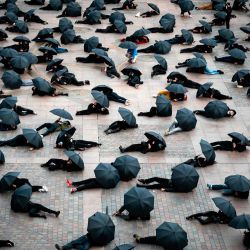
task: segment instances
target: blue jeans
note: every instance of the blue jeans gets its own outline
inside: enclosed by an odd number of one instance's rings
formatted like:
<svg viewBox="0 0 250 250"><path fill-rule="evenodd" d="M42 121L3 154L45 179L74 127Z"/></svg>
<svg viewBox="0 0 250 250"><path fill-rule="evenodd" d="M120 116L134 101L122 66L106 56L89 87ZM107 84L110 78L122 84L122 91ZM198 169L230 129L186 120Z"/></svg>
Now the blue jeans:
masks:
<svg viewBox="0 0 250 250"><path fill-rule="evenodd" d="M57 51L55 52L59 53L63 53L68 52L68 50L64 48L60 47L58 47L54 49Z"/></svg>

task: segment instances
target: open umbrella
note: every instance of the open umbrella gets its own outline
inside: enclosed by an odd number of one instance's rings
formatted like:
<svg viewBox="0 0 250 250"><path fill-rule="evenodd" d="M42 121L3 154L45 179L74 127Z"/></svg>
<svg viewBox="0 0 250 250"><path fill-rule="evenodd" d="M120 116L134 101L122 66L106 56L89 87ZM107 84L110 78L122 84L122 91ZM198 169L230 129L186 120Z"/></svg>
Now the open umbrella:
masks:
<svg viewBox="0 0 250 250"><path fill-rule="evenodd" d="M65 151L65 153L73 163L75 163L79 168L84 169L84 163L80 155L76 153L73 151Z"/></svg>
<svg viewBox="0 0 250 250"><path fill-rule="evenodd" d="M167 32L171 32L173 30L175 23L173 20L166 19L162 19L160 23L163 29Z"/></svg>
<svg viewBox="0 0 250 250"><path fill-rule="evenodd" d="M180 250L184 249L184 247L188 245L187 233L183 230L181 226L180 227L177 223L167 222L163 222L156 230L156 239L157 243L167 249L172 250Z"/></svg>
<svg viewBox="0 0 250 250"><path fill-rule="evenodd" d="M18 56L18 52L15 50L11 48L5 48L1 50L0 55L3 57L8 58L12 58L16 56Z"/></svg>
<svg viewBox="0 0 250 250"><path fill-rule="evenodd" d="M193 36L191 32L185 29L182 29L181 31L182 35L185 40L187 44L192 44L194 40Z"/></svg>
<svg viewBox="0 0 250 250"><path fill-rule="evenodd" d="M21 79L19 74L12 70L6 70L8 71L4 71L4 72L1 79L2 79L3 82L6 88L12 89L16 89L20 88L23 83Z"/></svg>
<svg viewBox="0 0 250 250"><path fill-rule="evenodd" d="M206 30L209 32L212 32L212 28L211 24L210 24L207 22L203 20L199 20L200 23L205 29Z"/></svg>
<svg viewBox="0 0 250 250"><path fill-rule="evenodd" d="M96 54L96 55L100 57L104 57L104 56L108 57L108 56L107 52L102 49L96 48L91 51Z"/></svg>
<svg viewBox="0 0 250 250"><path fill-rule="evenodd" d="M211 118L216 119L225 117L229 109L226 103L223 102L219 100L214 100L216 101L212 101L207 104L204 109L205 111Z"/></svg>
<svg viewBox="0 0 250 250"><path fill-rule="evenodd" d="M126 49L136 49L137 47L137 46L134 42L128 41L126 41L119 44L120 49L121 48Z"/></svg>
<svg viewBox="0 0 250 250"><path fill-rule="evenodd" d="M61 33L62 33L67 30L69 29L73 29L74 27L70 19L69 19L65 17L64 17L60 19L59 22L59 28Z"/></svg>
<svg viewBox="0 0 250 250"><path fill-rule="evenodd" d="M204 38L199 41L199 42L205 45L213 47L217 46L217 43L214 39Z"/></svg>
<svg viewBox="0 0 250 250"><path fill-rule="evenodd" d="M15 56L17 57L13 57L10 61L11 64L13 68L19 69L23 69L27 68L30 64L26 57L22 56Z"/></svg>
<svg viewBox="0 0 250 250"><path fill-rule="evenodd" d="M4 154L0 149L0 164L4 164L5 162L5 158Z"/></svg>
<svg viewBox="0 0 250 250"><path fill-rule="evenodd" d="M110 93L114 90L112 88L106 85L98 85L95 87L91 89L94 90L95 90L103 92L105 94Z"/></svg>
<svg viewBox="0 0 250 250"><path fill-rule="evenodd" d="M78 2L69 2L66 7L67 16L72 17L82 16L81 15L81 7Z"/></svg>
<svg viewBox="0 0 250 250"><path fill-rule="evenodd" d="M17 15L13 12L11 11L7 11L5 15L11 24L12 23L14 23L17 19L18 21L18 19Z"/></svg>
<svg viewBox="0 0 250 250"><path fill-rule="evenodd" d="M225 40L227 40L227 41L232 39L235 38L234 33L229 29L222 28L224 29L220 29L218 32L220 36L221 37Z"/></svg>
<svg viewBox="0 0 250 250"><path fill-rule="evenodd" d="M122 21L118 20L115 20L114 23L115 28L122 34L125 34L127 30L126 24Z"/></svg>
<svg viewBox="0 0 250 250"><path fill-rule="evenodd" d="M31 42L29 38L25 36L21 35L19 36L15 36L17 37L13 38L13 41L18 42L25 42L30 43Z"/></svg>
<svg viewBox="0 0 250 250"><path fill-rule="evenodd" d="M173 83L169 84L166 88L166 91L167 89L170 93L171 92L179 94L183 94L189 91L183 86L184 85Z"/></svg>
<svg viewBox="0 0 250 250"><path fill-rule="evenodd" d="M30 200L32 193L32 187L26 184L16 189L12 195L11 202L11 208L15 211L25 211Z"/></svg>
<svg viewBox="0 0 250 250"><path fill-rule="evenodd" d="M51 7L51 9L57 11L62 10L63 4L61 0L49 0L49 3Z"/></svg>
<svg viewBox="0 0 250 250"><path fill-rule="evenodd" d="M104 4L104 0L94 0L90 6L91 7L93 7L98 10L102 10L104 6L105 2Z"/></svg>
<svg viewBox="0 0 250 250"><path fill-rule="evenodd" d="M107 244L114 239L115 231L115 226L112 220L109 215L102 213L98 212L88 218L88 223L87 230L90 235L92 240L99 245L101 245L102 246Z"/></svg>
<svg viewBox="0 0 250 250"><path fill-rule="evenodd" d="M9 96L11 97L7 97L4 99L3 100L0 105L0 109L4 108L11 109L16 105L17 101L17 97L15 96Z"/></svg>
<svg viewBox="0 0 250 250"><path fill-rule="evenodd" d="M96 167L94 171L97 181L102 187L107 188L113 188L117 185L120 180L119 174L116 168L114 168L111 164L105 163L99 163L97 167Z"/></svg>
<svg viewBox="0 0 250 250"><path fill-rule="evenodd" d="M190 58L192 59L188 60L187 65L188 67L193 68L201 68L206 67L207 64L206 61L200 58L196 58L198 57L194 58Z"/></svg>
<svg viewBox="0 0 250 250"><path fill-rule="evenodd" d="M123 244L118 246L117 246L112 250L131 250L135 248L136 247L130 244Z"/></svg>
<svg viewBox="0 0 250 250"><path fill-rule="evenodd" d="M232 204L231 203L231 202L222 197L214 197L216 198L212 198L212 199L214 202L216 206L217 207L228 217L232 219L236 216L236 211Z"/></svg>
<svg viewBox="0 0 250 250"><path fill-rule="evenodd" d="M233 132L228 134L231 138L235 140L239 143L243 145L245 145L249 146L250 144L249 140L242 134L237 132Z"/></svg>
<svg viewBox="0 0 250 250"><path fill-rule="evenodd" d="M181 0L180 2L179 0L179 5L181 9L182 12L187 12L193 10L195 6L194 5L192 1L190 0Z"/></svg>
<svg viewBox="0 0 250 250"><path fill-rule="evenodd" d="M16 20L15 23L15 25L18 29L20 33L28 33L29 31L28 27L26 22L21 20Z"/></svg>
<svg viewBox="0 0 250 250"><path fill-rule="evenodd" d="M42 138L41 136L36 130L32 129L23 129L23 136L25 137L29 144L31 144L37 148L39 148L43 146Z"/></svg>
<svg viewBox="0 0 250 250"><path fill-rule="evenodd" d="M197 91L196 96L198 98L203 96L203 94L207 92L207 91L213 84L212 82L208 82L206 83L201 85Z"/></svg>
<svg viewBox="0 0 250 250"><path fill-rule="evenodd" d="M216 155L213 148L211 144L206 141L202 139L201 138L200 144L202 152L205 157L207 162L214 162Z"/></svg>
<svg viewBox="0 0 250 250"><path fill-rule="evenodd" d="M92 90L91 93L93 97L96 101L98 103L103 107L109 107L109 101L106 95L105 95L101 92L100 91Z"/></svg>
<svg viewBox="0 0 250 250"><path fill-rule="evenodd" d="M240 60L244 60L246 57L245 53L241 50L236 48L233 49L228 51L229 54L234 58Z"/></svg>
<svg viewBox="0 0 250 250"><path fill-rule="evenodd" d="M57 54L56 50L52 48L47 46L42 46L44 47L40 47L39 50L39 51L43 53L47 53L53 55L57 55Z"/></svg>
<svg viewBox="0 0 250 250"><path fill-rule="evenodd" d="M144 217L148 215L154 208L154 197L151 193L150 191L145 188L138 187L134 187L124 194L124 205L125 209L129 212L130 215L137 217Z"/></svg>
<svg viewBox="0 0 250 250"><path fill-rule="evenodd" d="M153 45L154 47L154 49L155 53L160 54L166 54L170 52L171 48L171 44L169 42L165 41L155 41L157 42Z"/></svg>
<svg viewBox="0 0 250 250"><path fill-rule="evenodd" d="M191 53L197 58L203 59L205 62L206 60L202 53L196 52Z"/></svg>
<svg viewBox="0 0 250 250"><path fill-rule="evenodd" d="M0 118L1 122L8 125L15 126L19 124L20 122L18 114L14 111L10 109L5 108L1 108L0 111Z"/></svg>
<svg viewBox="0 0 250 250"><path fill-rule="evenodd" d="M48 93L51 91L52 87L49 82L44 79L40 77L35 77L37 78L32 79L34 85L38 90L43 92Z"/></svg>
<svg viewBox="0 0 250 250"><path fill-rule="evenodd" d="M142 28L134 32L131 36L134 37L138 37L145 36L151 33L148 29Z"/></svg>
<svg viewBox="0 0 250 250"><path fill-rule="evenodd" d="M20 173L21 172L9 172L3 176L0 181L0 192L8 191L11 185L13 184L17 177Z"/></svg>
<svg viewBox="0 0 250 250"><path fill-rule="evenodd" d="M250 181L247 177L240 175L236 174L238 175L231 175L225 178L225 182L224 183L231 189L235 191L242 192L246 192L250 190Z"/></svg>
<svg viewBox="0 0 250 250"><path fill-rule="evenodd" d="M57 108L59 109L54 109L50 111L51 113L65 119L69 120L73 120L73 118L71 114L67 111L65 109L61 109Z"/></svg>
<svg viewBox="0 0 250 250"><path fill-rule="evenodd" d="M174 27L176 20L175 15L168 13L166 14L161 17L159 21L159 22L161 26L165 19L166 20L171 21L173 24Z"/></svg>
<svg viewBox="0 0 250 250"><path fill-rule="evenodd" d="M19 54L24 57L26 58L29 63L29 65L34 64L36 64L38 61L37 55L36 57L33 53L29 52L20 52Z"/></svg>
<svg viewBox="0 0 250 250"><path fill-rule="evenodd" d="M69 128L63 129L59 134L57 137L56 141L56 145L57 144L61 142L65 140L63 139L67 136L68 137L72 137L74 134L76 130L76 128L75 127L71 127Z"/></svg>
<svg viewBox="0 0 250 250"><path fill-rule="evenodd" d="M184 130L188 131L194 129L196 126L197 120L195 116L192 111L186 108L182 108L182 109L177 110L176 119L178 123L179 126Z"/></svg>
<svg viewBox="0 0 250 250"><path fill-rule="evenodd" d="M223 11L225 7L225 4L221 3L220 4L216 4L214 7L214 10L221 11Z"/></svg>
<svg viewBox="0 0 250 250"><path fill-rule="evenodd" d="M18 15L18 13L20 10L16 4L14 3L8 3L7 6L6 10L8 11L6 12L12 12L17 15Z"/></svg>
<svg viewBox="0 0 250 250"><path fill-rule="evenodd" d="M241 30L245 33L250 34L250 26L243 26L245 27L240 27L240 31Z"/></svg>
<svg viewBox="0 0 250 250"><path fill-rule="evenodd" d="M120 11L116 11L112 13L111 13L109 17L109 21L111 24L115 24L114 23L115 20L119 20L123 22L127 21L126 20L126 18L124 14L125 13L118 12Z"/></svg>
<svg viewBox="0 0 250 250"><path fill-rule="evenodd" d="M84 46L84 51L86 52L90 52L98 46L99 42L99 38L94 36L93 36L89 38L85 41Z"/></svg>
<svg viewBox="0 0 250 250"><path fill-rule="evenodd" d="M161 56L156 54L155 56L154 54L154 56L157 61L161 66L163 69L167 70L168 67L166 59Z"/></svg>
<svg viewBox="0 0 250 250"><path fill-rule="evenodd" d="M148 3L148 6L152 9L158 14L160 14L160 10L157 5L156 5L153 3Z"/></svg>
<svg viewBox="0 0 250 250"><path fill-rule="evenodd" d="M73 42L76 36L75 31L73 29L69 29L65 31L62 34L60 39L62 44L68 44Z"/></svg>
<svg viewBox="0 0 250 250"><path fill-rule="evenodd" d="M234 228L237 229L246 229L250 230L250 215L248 214L241 214L243 215L239 215L235 217L230 221L229 226Z"/></svg>
<svg viewBox="0 0 250 250"><path fill-rule="evenodd" d="M51 69L55 66L58 66L62 63L64 59L56 58L52 60L48 63L48 64L46 68L46 72L47 71L53 70Z"/></svg>
<svg viewBox="0 0 250 250"><path fill-rule="evenodd" d="M189 192L196 188L199 180L199 175L193 166L186 164L180 164L173 168L173 169L171 177L172 182L175 189L181 192Z"/></svg>
<svg viewBox="0 0 250 250"><path fill-rule="evenodd" d="M162 116L166 115L170 116L168 115L172 114L172 105L170 100L165 97L165 95L158 95L156 99L156 106L158 115Z"/></svg>
<svg viewBox="0 0 250 250"><path fill-rule="evenodd" d="M56 47L60 46L59 40L58 42L55 38L48 37L50 38L46 38L45 37L44 42L46 42L50 45L52 45Z"/></svg>
<svg viewBox="0 0 250 250"><path fill-rule="evenodd" d="M250 76L250 70L244 69L243 70L239 70L233 75L232 80L233 82L238 81L236 82L240 82L242 79L243 78L247 75L249 74Z"/></svg>
<svg viewBox="0 0 250 250"><path fill-rule="evenodd" d="M149 132L145 132L144 135L150 140L154 140L158 142L164 146L166 147L166 143L163 137L159 134L153 131L147 131Z"/></svg>
<svg viewBox="0 0 250 250"><path fill-rule="evenodd" d="M139 76L142 75L141 71L137 68L135 67L129 66L123 69L122 70L121 72L125 75L127 75L127 77L130 73L131 72L132 72L137 75Z"/></svg>
<svg viewBox="0 0 250 250"><path fill-rule="evenodd" d="M30 17L34 14L34 13L36 10L37 9L32 9L28 10L25 14L26 17L26 15Z"/></svg>
<svg viewBox="0 0 250 250"><path fill-rule="evenodd" d="M225 20L227 15L228 14L224 11L220 11L216 13L215 12L214 16L219 19L221 20Z"/></svg>
<svg viewBox="0 0 250 250"><path fill-rule="evenodd" d="M136 177L140 170L140 165L137 158L133 157L129 155L124 155L119 157L118 157L113 164L114 167L118 170L121 180L126 180L124 181L131 180L132 178L136 178Z"/></svg>
<svg viewBox="0 0 250 250"><path fill-rule="evenodd" d="M119 107L118 111L121 116L126 122L129 126L134 127L136 124L136 119L132 112L129 110L125 108Z"/></svg>
<svg viewBox="0 0 250 250"><path fill-rule="evenodd" d="M100 11L96 10L92 10L94 11L89 12L86 17L87 17L88 20L92 23L96 23L101 19L101 15Z"/></svg>

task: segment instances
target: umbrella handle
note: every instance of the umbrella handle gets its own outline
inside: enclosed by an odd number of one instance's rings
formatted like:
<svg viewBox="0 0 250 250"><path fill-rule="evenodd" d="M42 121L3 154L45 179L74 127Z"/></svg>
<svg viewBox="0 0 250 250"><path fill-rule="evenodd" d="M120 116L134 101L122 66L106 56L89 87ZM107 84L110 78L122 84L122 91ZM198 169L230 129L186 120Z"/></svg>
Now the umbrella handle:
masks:
<svg viewBox="0 0 250 250"><path fill-rule="evenodd" d="M107 216L109 211L107 210L109 210L107 205L106 208L106 214Z"/></svg>

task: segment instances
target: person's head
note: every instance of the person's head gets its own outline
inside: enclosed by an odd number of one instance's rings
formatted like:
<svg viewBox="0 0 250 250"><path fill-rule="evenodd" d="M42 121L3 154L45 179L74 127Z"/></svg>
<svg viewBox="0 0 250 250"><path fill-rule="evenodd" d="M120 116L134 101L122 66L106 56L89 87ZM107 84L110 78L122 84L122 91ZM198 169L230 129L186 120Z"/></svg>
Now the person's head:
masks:
<svg viewBox="0 0 250 250"><path fill-rule="evenodd" d="M229 109L227 113L228 116L230 117L234 117L236 114L237 113L236 110L232 109Z"/></svg>

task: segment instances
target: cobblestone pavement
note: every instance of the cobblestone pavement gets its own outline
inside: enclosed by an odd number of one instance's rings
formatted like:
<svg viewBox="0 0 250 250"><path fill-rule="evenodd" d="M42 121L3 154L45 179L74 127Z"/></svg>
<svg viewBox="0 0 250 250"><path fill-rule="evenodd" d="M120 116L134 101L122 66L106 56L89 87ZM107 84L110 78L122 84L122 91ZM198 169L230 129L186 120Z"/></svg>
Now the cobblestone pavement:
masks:
<svg viewBox="0 0 250 250"><path fill-rule="evenodd" d="M63 151L53 148L57 134L44 138L45 147L41 150L30 152L26 149L1 147L6 157L6 164L0 168L0 176L10 171L21 171L21 177L29 178L32 184L47 185L50 191L46 194L36 193L32 194L32 201L38 202L61 212L59 219L50 216L46 219L30 218L25 214L15 214L10 209L10 193L1 194L0 207L0 239L10 239L15 242L17 250L33 250L54 249L54 243L63 244L86 232L87 218L97 211L105 211L108 206L109 215L122 205L124 192L136 184L136 180L120 183L117 188L110 190L92 190L71 195L64 181L65 177L76 180L92 177L94 169L99 162L112 162L119 154L118 145L127 145L146 139L143 135L145 131L152 130L162 133L173 119L178 109L186 107L192 110L203 108L209 100L195 98L196 90L189 89L187 101L173 104L173 116L166 118L136 118L140 128L107 136L102 132L108 125L117 119L121 119L117 111L120 104L111 103L109 116L74 117L73 124L77 129L75 138L98 141L103 144L101 147L87 150L81 153L85 163L84 173L48 172L39 165L53 157L66 159ZM114 241L104 248L110 250L117 244L133 242L132 235L136 232L144 236L154 234L156 227L166 220L179 223L188 233L189 245L184 249L191 250L243 250L242 239L243 232L224 225L212 225L202 226L196 222L185 221L185 217L192 213L215 209L211 198L221 194L207 190L206 183L221 183L228 174L242 174L250 177L250 158L249 150L243 153L218 152L215 165L198 171L200 175L199 185L192 193L183 194L155 192L155 207L150 222L127 222L115 217L116 236ZM101 72L101 66L77 64L73 58L80 55L86 56L81 44L66 45L70 53L57 55L64 60L64 64L81 80L89 79L92 85L80 87L66 86L59 88L69 93L69 97L48 98L50 97L32 97L30 87L24 87L18 90L12 91L12 95L18 95L18 104L35 109L37 116L21 117L21 124L16 132L0 132L0 139L10 138L20 133L22 128L35 128L44 122L52 122L56 118L48 111L61 106L73 114L93 101L89 90L99 84L106 84L112 87L115 91L131 100L129 108L135 113L148 110L155 102L153 95L166 86L166 76L150 77L151 69L156 63L152 55L139 55L136 65L143 73L144 84L138 89L131 88L121 79L110 79ZM223 47L221 43L212 54L206 55L209 67L223 70L225 74L212 76L188 74L188 77L201 83L212 81L215 87L223 93L231 95L234 99L227 101L228 105L238 111L235 118L216 121L197 117L198 122L195 130L170 136L166 139L167 149L163 152L143 155L136 153L130 154L138 158L141 165L140 177L163 176L170 177L171 167L200 153L199 142L201 138L210 141L227 139L227 133L234 131L242 132L250 138L249 100L246 96L246 89L237 89L231 81L232 76L238 69L250 67L250 55L243 66L238 66L219 63L215 63L214 56L224 55ZM211 20L213 16L210 11L192 11L193 18L180 18L179 7L166 0L159 0L155 2L161 8L161 14L171 13L176 15L176 25L174 33L149 35L151 45L156 40L168 39L179 33L181 29L195 27L201 19ZM120 70L127 65L124 50L118 48L119 40L123 36L115 34L97 34L105 47L110 47L109 54ZM133 21L135 25L129 25L127 35L143 26L147 28L159 25L159 17L144 19L134 17L138 11L143 12L148 9L146 3L137 1L139 10L125 12L127 19ZM249 43L243 41L245 34L238 29L249 22L250 15L235 12L237 18L232 20L231 26L239 42L250 47ZM190 54L180 54L179 50L185 46L174 45L169 54L164 56L168 62L168 73L174 70L177 63L191 57ZM103 20L102 24L94 26L75 25L76 33L85 38L92 36L96 28L102 28L108 26L108 20ZM50 79L52 74L45 72L45 65L34 65L32 72L24 74L23 79L27 80L39 76ZM50 23L44 27L56 27L58 23L57 13L37 10L38 15ZM238 213L250 213L249 201L230 198ZM33 38L43 26L33 23L29 25L30 30L29 37ZM158 247L137 245L136 250L159 249ZM32 8L21 1L16 2L23 11ZM12 38L17 34L10 34L7 42L1 42L1 46L12 44ZM38 44L32 43L31 51L38 55ZM92 2L79 0L84 9ZM109 5L103 13L109 14L114 5ZM194 35L196 43L206 35ZM220 27L213 27L213 37ZM204 3L195 1L196 5ZM5 12L0 10L0 16ZM183 67L180 72L185 73ZM58 33L55 38L60 38ZM78 18L70 18L74 21ZM4 29L6 25L0 25ZM149 45L141 45L142 48Z"/></svg>

